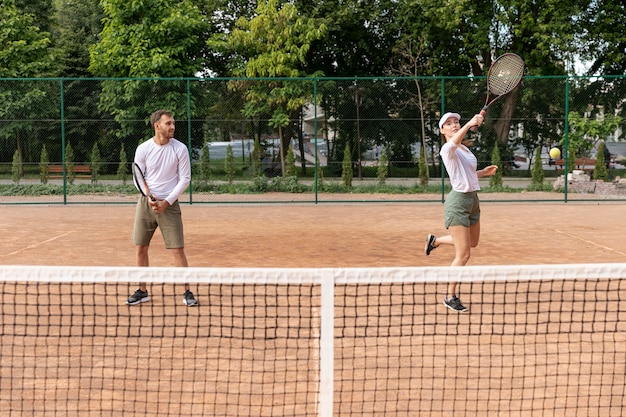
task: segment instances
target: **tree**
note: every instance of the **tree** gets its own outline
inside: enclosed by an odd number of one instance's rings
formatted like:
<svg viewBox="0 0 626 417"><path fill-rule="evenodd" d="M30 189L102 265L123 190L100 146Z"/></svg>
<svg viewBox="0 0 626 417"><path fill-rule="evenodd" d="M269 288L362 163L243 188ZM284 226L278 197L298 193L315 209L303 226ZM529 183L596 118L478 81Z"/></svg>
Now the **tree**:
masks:
<svg viewBox="0 0 626 417"><path fill-rule="evenodd" d="M286 164L285 171L285 176L288 177L293 177L297 179L296 173L295 162L295 156L293 150L293 146L290 144L288 149L286 158L285 163Z"/></svg>
<svg viewBox="0 0 626 417"><path fill-rule="evenodd" d="M20 171L21 162L21 158L20 154L18 150L16 150L13 155L13 157L11 169L11 177L13 181L15 184L19 184L22 175Z"/></svg>
<svg viewBox="0 0 626 417"><path fill-rule="evenodd" d="M251 156L252 178L263 177L262 167L261 156L261 148L259 139L255 137L253 149Z"/></svg>
<svg viewBox="0 0 626 417"><path fill-rule="evenodd" d="M616 29L626 27L626 16L623 2L617 2L609 0L596 0L589 3L589 7L582 10L581 17L577 20L581 26L577 32L580 36L579 46L584 58L593 62L589 70L589 74L621 75L626 74L626 56L623 52L626 48L626 32Z"/></svg>
<svg viewBox="0 0 626 417"><path fill-rule="evenodd" d="M64 162L65 166L66 181L70 185L74 183L75 176L74 167L75 163L74 162L74 152L70 142L67 142L65 149L65 158Z"/></svg>
<svg viewBox="0 0 626 417"><path fill-rule="evenodd" d="M49 74L54 64L54 60L50 50L50 34L36 27L34 16L19 9L13 0L0 1L0 16L2 16L2 29L0 33L0 78L23 78L40 77ZM18 165L19 175L23 177L23 157L30 157L27 151L30 147L24 143L29 141L27 133L33 130L35 124L31 121L48 117L42 110L47 108L46 103L48 92L45 87L50 83L30 81L27 86L22 83L0 83L0 116L5 122L0 124L0 140L13 141L19 157Z"/></svg>
<svg viewBox="0 0 626 417"><path fill-rule="evenodd" d="M205 142L202 148L200 159L200 180L202 181L209 182L211 179L210 155L210 150L209 141L205 139Z"/></svg>
<svg viewBox="0 0 626 417"><path fill-rule="evenodd" d="M586 157L591 157L591 153L598 143L617 130L621 123L622 119L620 116L602 113L596 114L589 114L586 116L581 116L576 112L570 112L569 117L570 131L569 129L568 141L573 147L577 156Z"/></svg>
<svg viewBox="0 0 626 417"><path fill-rule="evenodd" d="M121 180L125 185L128 178L128 161L126 152L124 148L124 143L121 146L119 157L119 162L116 174L117 179Z"/></svg>
<svg viewBox="0 0 626 417"><path fill-rule="evenodd" d="M94 75L113 77L179 77L192 76L202 69L199 59L205 51L205 38L208 24L201 10L190 0L139 0L128 2L113 0L102 0L101 3L105 14L104 27L100 35L100 42L90 48L91 63L90 69Z"/></svg>
<svg viewBox="0 0 626 417"><path fill-rule="evenodd" d="M386 150L383 148L381 151L378 163L377 175L378 179L378 185L384 185L386 181L388 174L389 169L388 166L388 159Z"/></svg>
<svg viewBox="0 0 626 417"><path fill-rule="evenodd" d="M349 144L346 144L344 151L344 155L342 165L342 180L343 184L347 187L352 187L352 182L353 174L352 159Z"/></svg>
<svg viewBox="0 0 626 417"><path fill-rule="evenodd" d="M603 140L599 145L597 150L596 163L595 168L593 174L595 180L608 181L609 177L609 173L607 168L607 164L605 160L605 154L604 150L605 148L605 144Z"/></svg>
<svg viewBox="0 0 626 417"><path fill-rule="evenodd" d="M54 23L51 33L57 65L56 71L58 76L65 77L87 77L91 75L89 71L90 59L89 48L98 42L104 16L99 0L55 0ZM94 93L93 89L85 90L90 92L89 96Z"/></svg>
<svg viewBox="0 0 626 417"><path fill-rule="evenodd" d="M425 146L420 146L420 151L419 156L418 167L420 183L421 186L426 186L429 182L429 170L426 157L426 150Z"/></svg>
<svg viewBox="0 0 626 417"><path fill-rule="evenodd" d="M100 152L97 142L95 142L92 148L90 158L91 176L91 180L92 184L97 184L99 177L99 172L101 168L101 162L102 164Z"/></svg>
<svg viewBox="0 0 626 417"><path fill-rule="evenodd" d="M490 177L490 187L496 189L502 189L502 169L503 165L499 150L498 143L495 143L492 151L491 160L491 164L497 166L498 168L495 173L495 174Z"/></svg>
<svg viewBox="0 0 626 417"><path fill-rule="evenodd" d="M541 155L541 147L537 147L535 150L533 163L531 171L531 185L532 189L541 190L543 186L545 175L542 162Z"/></svg>
<svg viewBox="0 0 626 417"><path fill-rule="evenodd" d="M51 42L49 33L41 30L36 24L32 14L25 13L16 6L14 0L3 0L0 4L0 15L2 15L2 31L0 31L0 53L0 77L12 77L16 78L40 76L45 74L52 68L54 61L49 49Z"/></svg>
<svg viewBox="0 0 626 417"><path fill-rule="evenodd" d="M49 156L45 144L42 147L40 156L39 169L40 182L44 185L48 183L49 169Z"/></svg>
<svg viewBox="0 0 626 417"><path fill-rule="evenodd" d="M193 0L137 0L130 2L114 0L103 0L101 3L105 14L104 23L99 42L89 48L91 59L89 69L93 75L102 77L159 78L167 77L178 79L130 80L123 82L116 80L103 81L99 106L101 111L112 114L121 127L116 132L118 138L126 140L137 134L138 123L143 124L145 136L149 137L153 132L145 121L152 112L160 108L168 109L178 118L187 114L188 105L199 113L198 118L202 116L210 106L203 102L206 93L197 83L190 85L180 77L192 77L202 70L202 57L210 52L206 50L206 40L210 23ZM192 102L188 104L188 87L191 93Z"/></svg>
<svg viewBox="0 0 626 417"><path fill-rule="evenodd" d="M242 60L240 66L234 70L234 75L249 77L268 77L272 78L285 77L293 78L307 76L320 76L320 71L308 75L303 69L312 42L321 39L326 29L325 24L301 15L294 4L288 3L280 4L278 0L266 0L258 3L255 16L250 19L243 17L237 20L236 27L228 37L215 37L211 44L216 48L223 51L237 51ZM280 141L280 157L282 172L285 176L285 164L284 160L291 138L295 136L291 131L285 129L300 113L301 108L313 99L312 84L301 80L278 80L250 82L244 81L236 81L232 83L232 88L243 92L247 102L243 112L246 117L254 117L265 113L270 115L269 125L278 129Z"/></svg>
<svg viewBox="0 0 626 417"><path fill-rule="evenodd" d="M392 55L392 49L401 30L395 23L400 17L399 6L400 2L393 0L364 1L356 0L322 0L314 2L303 0L297 0L293 2L301 13L311 18L322 21L327 29L323 37L312 42L306 61L307 72L311 73L319 71L330 77L355 77L384 75Z"/></svg>
<svg viewBox="0 0 626 417"><path fill-rule="evenodd" d="M234 157L232 147L229 143L226 149L226 156L224 162L224 169L228 183L232 184L234 177L235 172L234 163Z"/></svg>

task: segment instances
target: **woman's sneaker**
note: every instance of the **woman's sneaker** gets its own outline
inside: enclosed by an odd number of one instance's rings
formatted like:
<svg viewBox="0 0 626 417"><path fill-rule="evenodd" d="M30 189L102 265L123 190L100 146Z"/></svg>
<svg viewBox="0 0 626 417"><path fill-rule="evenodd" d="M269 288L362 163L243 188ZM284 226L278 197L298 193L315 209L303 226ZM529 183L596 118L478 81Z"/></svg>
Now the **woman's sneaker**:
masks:
<svg viewBox="0 0 626 417"><path fill-rule="evenodd" d="M434 244L436 240L436 236L432 235L433 234L428 234L426 241L425 249L425 253L427 256L430 255L431 251L437 248L434 246Z"/></svg>
<svg viewBox="0 0 626 417"><path fill-rule="evenodd" d="M193 294L190 290L188 290L184 293L183 298L183 303L187 306L196 306L199 304L198 303Z"/></svg>
<svg viewBox="0 0 626 417"><path fill-rule="evenodd" d="M127 305L136 305L141 303L146 302L149 300L148 292L146 291L142 291L141 289L137 289L135 293L128 298L126 302Z"/></svg>
<svg viewBox="0 0 626 417"><path fill-rule="evenodd" d="M454 311L460 312L464 312L468 310L466 307L462 305L460 299L455 296L453 296L449 299L446 297L444 297L444 305L450 309Z"/></svg>

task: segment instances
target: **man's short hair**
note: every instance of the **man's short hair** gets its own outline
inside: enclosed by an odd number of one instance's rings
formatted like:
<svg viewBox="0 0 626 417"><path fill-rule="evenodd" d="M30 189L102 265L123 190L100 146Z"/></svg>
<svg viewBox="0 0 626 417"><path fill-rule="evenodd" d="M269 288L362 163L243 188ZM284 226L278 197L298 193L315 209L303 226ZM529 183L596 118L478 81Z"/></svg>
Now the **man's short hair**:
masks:
<svg viewBox="0 0 626 417"><path fill-rule="evenodd" d="M151 126L154 128L156 122L158 122L163 115L169 116L172 117L172 113L170 111L166 110L157 110L151 115L150 120Z"/></svg>

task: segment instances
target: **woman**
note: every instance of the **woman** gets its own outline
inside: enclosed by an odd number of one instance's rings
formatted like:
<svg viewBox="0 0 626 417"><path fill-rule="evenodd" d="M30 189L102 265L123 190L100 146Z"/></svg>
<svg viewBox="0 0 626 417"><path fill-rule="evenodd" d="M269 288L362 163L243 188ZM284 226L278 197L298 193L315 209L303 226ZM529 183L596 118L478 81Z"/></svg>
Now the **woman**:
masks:
<svg viewBox="0 0 626 417"><path fill-rule="evenodd" d="M480 210L477 192L480 188L478 178L495 175L498 167L494 164L477 171L477 159L464 143L465 137L469 129L474 126L479 127L483 122L483 115L477 114L462 127L460 123L460 115L456 113L446 113L441 117L439 124L440 132L445 143L441 149L440 154L450 178L452 190L447 196L444 206L444 223L450 234L445 236L437 237L431 234L427 236L425 251L426 255L430 255L431 251L441 245L453 245L455 249L455 257L451 266L465 266L470 258L470 250L478 244L480 232ZM451 282L448 286L447 294L444 300L444 306L459 312L468 311L457 296L456 290L457 282Z"/></svg>

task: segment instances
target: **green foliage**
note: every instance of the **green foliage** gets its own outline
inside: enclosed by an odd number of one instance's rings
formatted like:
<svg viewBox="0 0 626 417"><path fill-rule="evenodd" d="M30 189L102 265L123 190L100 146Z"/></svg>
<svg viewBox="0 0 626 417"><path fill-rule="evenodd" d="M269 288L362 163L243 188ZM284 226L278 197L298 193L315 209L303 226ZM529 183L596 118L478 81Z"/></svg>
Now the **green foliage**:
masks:
<svg viewBox="0 0 626 417"><path fill-rule="evenodd" d="M425 152L425 146L420 146L420 151L418 165L418 170L420 182L420 185L424 186L428 184L429 180L429 174L428 170L429 170Z"/></svg>
<svg viewBox="0 0 626 417"><path fill-rule="evenodd" d="M576 155L580 157L590 157L592 149L594 149L599 141L603 140L609 135L616 131L622 121L622 117L607 113L604 113L591 117L580 116L577 112L569 112L569 126L570 128L568 138L569 144L572 145Z"/></svg>
<svg viewBox="0 0 626 417"><path fill-rule="evenodd" d="M534 154L533 163L531 170L531 187L542 187L544 181L545 175L542 164L541 153L541 147L537 147Z"/></svg>
<svg viewBox="0 0 626 417"><path fill-rule="evenodd" d="M120 162L119 162L116 174L117 179L121 180L124 185L129 177L128 166L128 161L126 152L123 144L122 143L119 156Z"/></svg>
<svg viewBox="0 0 626 417"><path fill-rule="evenodd" d="M349 144L346 144L344 150L342 166L342 181L343 185L347 187L351 187L352 185L353 171L351 155L350 148Z"/></svg>
<svg viewBox="0 0 626 417"><path fill-rule="evenodd" d="M595 180L609 181L609 174L606 163L604 154L605 144L603 141L598 146L596 159L596 163L593 175Z"/></svg>
<svg viewBox="0 0 626 417"><path fill-rule="evenodd" d="M228 183L231 184L233 183L235 171L234 166L234 157L232 147L229 143L226 149L226 157L224 161L224 169Z"/></svg>
<svg viewBox="0 0 626 417"><path fill-rule="evenodd" d="M255 15L249 20L243 17L236 21L236 27L228 38L228 46L245 54L248 58L244 67L238 69L236 75L251 77L300 77L306 75L302 70L307 62L312 43L323 38L327 29L326 24L315 19L310 18L300 13L294 4L282 2L278 0L258 1ZM222 43L216 46L223 48L227 46ZM285 90L280 95L285 96Z"/></svg>
<svg viewBox="0 0 626 417"><path fill-rule="evenodd" d="M49 156L45 144L43 144L42 149L40 154L39 169L39 175L41 183L45 185L48 181L49 171Z"/></svg>
<svg viewBox="0 0 626 417"><path fill-rule="evenodd" d="M130 139L137 136L138 120L144 128L143 136L149 137L153 132L146 120L151 113L160 108L169 109L176 119L187 114L188 105L198 113L195 117L202 118L210 106L204 102L207 94L195 83L190 87L181 77L193 77L203 70L202 57L208 54L205 42L210 32L209 22L195 0L135 0L128 2L113 0L103 0L101 3L105 14L104 25L98 43L91 46L89 71L94 75L100 77L121 77L178 78L166 80L128 80L123 82L108 80L103 81L98 110L112 115L120 125L114 135L130 144ZM189 87L192 93L190 104L186 93Z"/></svg>
<svg viewBox="0 0 626 417"><path fill-rule="evenodd" d="M57 76L66 77L86 77L91 75L88 70L89 64L89 48L100 40L98 36L102 30L103 11L98 0L54 0L55 8L52 18L54 23L53 37L54 51L58 68L56 70ZM92 90L85 89L85 84L78 82L73 88L82 89L81 94L76 96L76 100L81 102L86 108L81 107L79 111L89 113L89 105L98 94Z"/></svg>
<svg viewBox="0 0 626 417"><path fill-rule="evenodd" d="M574 141L570 141L568 145L567 162L568 167L567 172L566 174L571 172L576 168L576 164L575 164L577 156L578 156L576 152L576 145Z"/></svg>
<svg viewBox="0 0 626 417"><path fill-rule="evenodd" d="M17 8L14 1L8 1L2 0L0 4L0 16L2 16L2 30L0 30L0 69L0 78L9 77L34 77L46 74L53 66L54 60L50 50L50 35L38 27L33 15Z"/></svg>
<svg viewBox="0 0 626 417"><path fill-rule="evenodd" d="M262 177L263 175L262 171L261 152L261 148L259 140L257 136L254 141L254 145L253 150L251 156L251 164L252 176L255 178Z"/></svg>
<svg viewBox="0 0 626 417"><path fill-rule="evenodd" d="M74 166L74 152L70 142L68 141L65 148L65 161L66 179L68 184L72 185L75 179Z"/></svg>
<svg viewBox="0 0 626 417"><path fill-rule="evenodd" d="M192 0L160 0L123 2L115 0L103 0L101 3L105 14L104 27L100 35L100 42L90 48L90 69L94 75L112 77L190 77L202 70L201 57L205 47L204 43L209 29L208 22L204 17L201 9Z"/></svg>
<svg viewBox="0 0 626 417"><path fill-rule="evenodd" d="M378 185L384 185L387 178L389 169L388 164L389 163L386 149L384 147L380 153L377 170Z"/></svg>
<svg viewBox="0 0 626 417"><path fill-rule="evenodd" d="M11 176L12 180L15 184L19 184L21 175L20 176L20 171L21 159L20 154L18 150L15 150L12 161L11 172Z"/></svg>
<svg viewBox="0 0 626 417"><path fill-rule="evenodd" d="M288 148L286 159L285 176L288 177L294 177L297 182L295 159L295 158L292 145L290 144Z"/></svg>
<svg viewBox="0 0 626 417"><path fill-rule="evenodd" d="M499 189L502 188L503 183L502 180L502 172L503 166L497 141L494 145L491 156L491 164L498 167L494 175L489 178L491 188Z"/></svg>
<svg viewBox="0 0 626 417"><path fill-rule="evenodd" d="M207 139L204 143L202 148L200 160L200 170L199 177L201 181L209 182L211 179L210 155L209 140Z"/></svg>
<svg viewBox="0 0 626 417"><path fill-rule="evenodd" d="M101 156L97 142L95 142L92 148L90 157L91 175L91 180L92 184L98 184L99 174L102 163Z"/></svg>

